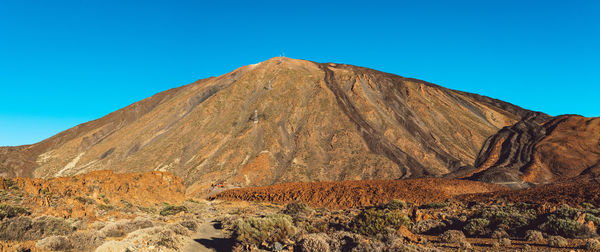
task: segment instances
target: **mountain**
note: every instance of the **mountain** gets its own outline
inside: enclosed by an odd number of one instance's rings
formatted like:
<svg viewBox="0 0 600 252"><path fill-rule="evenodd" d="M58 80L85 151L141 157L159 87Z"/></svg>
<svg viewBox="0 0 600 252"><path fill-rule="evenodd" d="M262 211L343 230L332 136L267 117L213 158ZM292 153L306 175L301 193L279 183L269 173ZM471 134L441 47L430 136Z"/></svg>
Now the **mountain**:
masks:
<svg viewBox="0 0 600 252"><path fill-rule="evenodd" d="M484 142L504 127L512 125L528 117L551 118L541 113L529 111L505 102L474 94L449 89L423 81L349 65L315 62L279 57L260 63L242 67L225 75L200 80L190 84L162 92L98 119L74 127L33 145L0 148L0 176L44 177L67 176L105 169L121 172L168 171L184 178L189 191L201 193L217 183L241 186L269 185L281 182L466 176L474 171L473 165Z"/></svg>
<svg viewBox="0 0 600 252"><path fill-rule="evenodd" d="M571 180L597 178L600 174L600 118L587 118L575 115L564 115L549 119L532 116L525 118L514 125L504 128L486 141L475 163L477 169L467 176L475 180L504 184L516 188L556 182L565 182Z"/></svg>

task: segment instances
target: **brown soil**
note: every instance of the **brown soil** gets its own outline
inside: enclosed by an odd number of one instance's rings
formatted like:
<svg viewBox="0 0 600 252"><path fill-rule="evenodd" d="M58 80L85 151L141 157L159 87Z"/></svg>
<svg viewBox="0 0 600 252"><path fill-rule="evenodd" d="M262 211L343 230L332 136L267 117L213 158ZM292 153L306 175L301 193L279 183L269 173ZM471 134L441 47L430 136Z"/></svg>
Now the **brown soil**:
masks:
<svg viewBox="0 0 600 252"><path fill-rule="evenodd" d="M455 198L464 201L471 201L485 203L497 201L515 202L521 202L545 205L555 205L568 204L572 206L578 206L585 202L593 204L597 206L600 205L600 184L596 182L569 182L571 183L552 184L534 188L515 190L508 190L492 192L460 195Z"/></svg>
<svg viewBox="0 0 600 252"><path fill-rule="evenodd" d="M435 178L425 179L389 180L375 180L328 182L303 182L287 183L270 186L242 188L228 190L211 197L209 199L260 201L280 203L286 203L296 201L302 201L314 207L344 208L377 205L385 203L393 199L398 199L417 204L440 202L457 195L473 193L489 192L506 189L506 187L497 185L473 181Z"/></svg>

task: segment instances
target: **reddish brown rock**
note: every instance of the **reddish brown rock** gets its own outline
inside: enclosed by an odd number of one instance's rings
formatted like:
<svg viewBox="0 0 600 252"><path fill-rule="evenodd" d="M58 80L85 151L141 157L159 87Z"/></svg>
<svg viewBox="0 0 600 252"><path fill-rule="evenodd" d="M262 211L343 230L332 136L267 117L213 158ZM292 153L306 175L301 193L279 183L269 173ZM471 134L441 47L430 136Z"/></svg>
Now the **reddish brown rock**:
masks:
<svg viewBox="0 0 600 252"><path fill-rule="evenodd" d="M300 201L314 207L339 208L345 208L378 205L386 203L394 199L398 199L413 203L417 205L434 202L442 202L457 195L480 192L489 192L508 189L502 186L474 181L436 178L426 179L382 180L343 181L339 182L302 182L278 184L273 186L251 187L227 190L210 197L210 199L235 200L258 201L285 203Z"/></svg>
<svg viewBox="0 0 600 252"><path fill-rule="evenodd" d="M589 118L573 115L562 115L549 120L545 117L529 117L512 126L504 128L486 141L475 163L477 169L466 177L477 180L504 184L513 187L526 187L530 185L535 185L579 179L587 180L597 178L600 174L600 118Z"/></svg>

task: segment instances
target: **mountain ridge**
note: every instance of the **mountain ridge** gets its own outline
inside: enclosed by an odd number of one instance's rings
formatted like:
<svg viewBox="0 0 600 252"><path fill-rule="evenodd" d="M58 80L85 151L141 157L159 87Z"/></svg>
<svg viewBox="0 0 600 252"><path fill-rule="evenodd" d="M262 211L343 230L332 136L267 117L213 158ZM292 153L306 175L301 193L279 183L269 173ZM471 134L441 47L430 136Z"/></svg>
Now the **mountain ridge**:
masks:
<svg viewBox="0 0 600 252"><path fill-rule="evenodd" d="M543 113L530 111L496 99L446 88L427 82L351 65L315 62L285 58L273 58L263 62L242 67L223 75L200 80L193 83L161 92L95 120L74 127L33 145L0 148L0 173L4 176L48 177L70 175L96 170L108 169L120 172L157 170L170 171L185 178L187 186L196 191L206 190L212 184L224 181L242 186L267 185L281 182L455 176L473 170L473 164L484 141L503 127L511 125L531 114L551 118Z"/></svg>

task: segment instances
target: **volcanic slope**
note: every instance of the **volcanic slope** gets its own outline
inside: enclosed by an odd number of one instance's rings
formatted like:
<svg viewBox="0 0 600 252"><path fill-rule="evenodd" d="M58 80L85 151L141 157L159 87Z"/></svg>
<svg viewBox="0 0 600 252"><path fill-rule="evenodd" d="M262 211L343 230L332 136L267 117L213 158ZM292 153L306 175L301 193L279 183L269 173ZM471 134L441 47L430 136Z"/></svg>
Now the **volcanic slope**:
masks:
<svg viewBox="0 0 600 252"><path fill-rule="evenodd" d="M454 177L471 172L478 153L485 140L503 127L514 124L532 113L542 117L549 117L501 101L478 95L452 90L419 80L406 78L356 66L336 64L322 64L309 61L278 57L260 63L242 67L225 75L205 79L160 93L93 121L79 125L34 145L0 148L0 175L40 177L69 176L96 170L113 170L118 172L167 171L183 177L190 191L205 191L213 184L224 182L236 186L256 186L287 182L431 177L446 176Z"/></svg>
<svg viewBox="0 0 600 252"><path fill-rule="evenodd" d="M600 176L600 118L587 118L576 115L561 115L548 120L534 116L525 118L516 124L509 127L504 128L486 141L475 163L477 169L465 177L477 180L503 184L513 187L526 187L532 185L579 180L585 180L594 179Z"/></svg>

